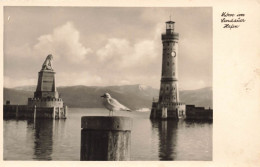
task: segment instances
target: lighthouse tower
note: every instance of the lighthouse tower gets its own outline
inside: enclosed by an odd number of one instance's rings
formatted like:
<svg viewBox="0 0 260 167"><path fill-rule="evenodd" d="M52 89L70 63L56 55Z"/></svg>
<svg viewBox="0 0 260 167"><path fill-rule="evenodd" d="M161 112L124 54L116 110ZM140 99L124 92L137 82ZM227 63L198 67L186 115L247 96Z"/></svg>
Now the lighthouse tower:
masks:
<svg viewBox="0 0 260 167"><path fill-rule="evenodd" d="M175 102L175 103L179 102L179 97L177 81L178 76L176 75L178 74L177 69L177 65L178 61L177 60L179 55L178 54L178 44L179 34L174 32L174 23L176 23L172 21L168 21L167 23L166 21L166 33L162 35L163 52L162 59L162 65L161 82L159 100L159 102L167 103L171 102Z"/></svg>
<svg viewBox="0 0 260 167"><path fill-rule="evenodd" d="M174 26L175 22L171 21L167 21L166 24L166 33L163 33L161 37L162 41L163 48L162 63L161 84L160 86L159 99L153 102L152 107L151 115L150 118L173 118L177 119L183 117L185 114L185 105L181 103L180 103L179 99L178 84L178 46L179 34L175 32L174 31Z"/></svg>

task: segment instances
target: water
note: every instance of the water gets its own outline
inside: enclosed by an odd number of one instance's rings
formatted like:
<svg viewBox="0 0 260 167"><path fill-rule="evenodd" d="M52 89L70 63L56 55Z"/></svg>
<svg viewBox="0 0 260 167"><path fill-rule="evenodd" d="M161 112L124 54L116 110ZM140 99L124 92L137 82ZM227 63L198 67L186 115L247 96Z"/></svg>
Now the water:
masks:
<svg viewBox="0 0 260 167"><path fill-rule="evenodd" d="M104 109L92 109L70 108L69 112L68 119L64 120L9 120L4 120L4 160L51 160L78 161L80 158L80 129L81 116L99 116L108 115L108 111ZM150 121L149 116L150 112L117 112L115 116L128 116L133 118L133 126L131 134L131 160L137 161L170 160L212 160L212 123L206 122L164 121Z"/></svg>

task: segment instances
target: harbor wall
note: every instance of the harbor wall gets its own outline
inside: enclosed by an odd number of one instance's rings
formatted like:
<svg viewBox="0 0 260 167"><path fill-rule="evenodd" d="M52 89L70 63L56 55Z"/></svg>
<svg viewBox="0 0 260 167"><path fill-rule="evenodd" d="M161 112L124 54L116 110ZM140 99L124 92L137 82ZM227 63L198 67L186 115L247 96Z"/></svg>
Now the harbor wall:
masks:
<svg viewBox="0 0 260 167"><path fill-rule="evenodd" d="M34 107L26 105L4 105L3 112L4 119L5 118L13 118L17 119L22 118L43 118L60 119L65 119L67 116L67 109L66 105L65 107Z"/></svg>
<svg viewBox="0 0 260 167"><path fill-rule="evenodd" d="M161 104L157 102L153 102L150 116L151 119L175 119L198 120L204 120L209 121L213 120L213 110L209 108L210 109L206 109L203 107L197 107L194 105L186 105L182 103L177 103Z"/></svg>
<svg viewBox="0 0 260 167"><path fill-rule="evenodd" d="M206 109L203 107L197 107L194 105L186 105L186 119L189 120L213 120L213 110L209 108L210 109Z"/></svg>
<svg viewBox="0 0 260 167"><path fill-rule="evenodd" d="M185 116L185 104L179 102L177 103L172 103L174 102L168 103L163 103L153 102L152 104L152 108L150 118L153 119L177 119L184 118Z"/></svg>
<svg viewBox="0 0 260 167"><path fill-rule="evenodd" d="M35 106L35 105L39 107L53 107L53 106L62 108L63 106L63 102L61 98L40 98L42 99L38 98L28 98L28 106Z"/></svg>

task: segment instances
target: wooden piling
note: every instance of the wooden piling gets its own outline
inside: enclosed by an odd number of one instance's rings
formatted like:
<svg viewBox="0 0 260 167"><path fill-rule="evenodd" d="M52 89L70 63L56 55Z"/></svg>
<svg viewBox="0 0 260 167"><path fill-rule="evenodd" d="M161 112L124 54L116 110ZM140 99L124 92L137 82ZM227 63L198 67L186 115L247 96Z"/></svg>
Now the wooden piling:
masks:
<svg viewBox="0 0 260 167"><path fill-rule="evenodd" d="M67 106L65 106L64 111L64 118L67 118L67 113L68 109Z"/></svg>
<svg viewBox="0 0 260 167"><path fill-rule="evenodd" d="M94 116L85 116L81 118L81 146L80 161L86 161L90 160L94 161L98 160L109 161L125 161L130 160L130 145L131 135L132 119L127 117L116 117Z"/></svg>
<svg viewBox="0 0 260 167"><path fill-rule="evenodd" d="M19 108L18 110L19 106L20 105L16 105L16 115L15 113L16 119L19 117Z"/></svg>

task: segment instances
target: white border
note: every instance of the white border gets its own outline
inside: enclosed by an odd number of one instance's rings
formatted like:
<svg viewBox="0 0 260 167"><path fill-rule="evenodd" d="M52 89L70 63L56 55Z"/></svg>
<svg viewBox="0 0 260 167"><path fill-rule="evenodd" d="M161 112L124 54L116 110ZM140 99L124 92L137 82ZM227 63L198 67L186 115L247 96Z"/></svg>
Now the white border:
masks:
<svg viewBox="0 0 260 167"><path fill-rule="evenodd" d="M260 166L260 128L259 124L260 120L260 27L260 0L251 1L239 0L240 1L230 0L225 0L214 1L202 0L198 1L192 0L185 0L176 2L176 0L145 0L141 1L133 0L124 1L114 0L73 0L62 1L40 0L28 0L12 1L0 2L1 6L0 10L1 18L3 18L3 6L106 6L123 7L121 6L136 7L196 7L201 6L213 7L213 100L214 112L213 135L213 161L170 161L172 162L157 161L101 162L58 161L45 162L35 161L1 161L0 166L9 167L25 166L28 167L34 166L41 167L54 167L61 166L65 167L80 166L133 166L137 167L150 166L148 167L193 166L205 167L214 166ZM223 11L232 12L241 12L246 14L247 21L238 29L232 30L223 29L220 20L220 16ZM3 71L1 71L1 86L3 87ZM3 54L3 41L1 39L1 53ZM1 150L3 150L3 136L1 139ZM3 152L0 152L0 159L3 159ZM3 129L3 124L1 119L0 128ZM2 27L3 30L3 19L0 18ZM3 69L3 63L0 63L1 65L0 69ZM2 30L1 37L3 39L3 31ZM0 131L2 137L4 131ZM2 55L1 60L3 62L3 56ZM3 95L3 88L1 91ZM3 102L1 99L1 106Z"/></svg>

